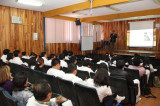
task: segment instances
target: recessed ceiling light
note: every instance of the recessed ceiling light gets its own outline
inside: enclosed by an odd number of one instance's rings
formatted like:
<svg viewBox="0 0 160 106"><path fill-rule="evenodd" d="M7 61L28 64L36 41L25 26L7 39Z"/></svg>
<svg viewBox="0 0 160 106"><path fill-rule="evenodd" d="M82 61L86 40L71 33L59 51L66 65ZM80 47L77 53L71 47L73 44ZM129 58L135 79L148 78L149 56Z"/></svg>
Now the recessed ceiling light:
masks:
<svg viewBox="0 0 160 106"><path fill-rule="evenodd" d="M42 6L44 4L42 2L35 0L17 0L17 3L20 3L28 5L37 6Z"/></svg>

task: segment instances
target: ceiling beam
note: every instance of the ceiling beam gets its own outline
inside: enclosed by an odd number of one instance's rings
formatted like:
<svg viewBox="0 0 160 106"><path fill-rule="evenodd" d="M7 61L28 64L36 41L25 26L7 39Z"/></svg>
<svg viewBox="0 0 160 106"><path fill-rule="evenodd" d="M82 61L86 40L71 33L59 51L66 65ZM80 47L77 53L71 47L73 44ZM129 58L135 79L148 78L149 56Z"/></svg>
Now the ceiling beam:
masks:
<svg viewBox="0 0 160 106"><path fill-rule="evenodd" d="M120 19L134 17L142 16L155 15L160 15L160 8L156 9L154 9L141 11L129 12L125 13L113 14L101 16L92 17L84 18L81 19L81 22L90 22L94 21L107 20Z"/></svg>
<svg viewBox="0 0 160 106"><path fill-rule="evenodd" d="M69 17L57 15L58 16L53 16L48 18L53 18L65 20L72 21L76 21L76 18Z"/></svg>
<svg viewBox="0 0 160 106"><path fill-rule="evenodd" d="M89 3L91 2L88 1L84 2L68 6L56 9L51 10L44 12L44 17L48 17L55 16L61 14L69 13L74 11L78 11L82 10L89 9L91 4ZM105 6L110 5L116 4L123 3L131 1L132 0L94 0L93 3L93 7L92 5L93 8Z"/></svg>

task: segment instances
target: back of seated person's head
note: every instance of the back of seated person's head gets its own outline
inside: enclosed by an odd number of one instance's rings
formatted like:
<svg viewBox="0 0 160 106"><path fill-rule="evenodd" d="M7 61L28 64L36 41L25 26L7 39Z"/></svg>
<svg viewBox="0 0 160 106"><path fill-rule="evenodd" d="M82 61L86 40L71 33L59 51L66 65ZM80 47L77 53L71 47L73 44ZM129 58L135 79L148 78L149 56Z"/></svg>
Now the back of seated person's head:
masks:
<svg viewBox="0 0 160 106"><path fill-rule="evenodd" d="M70 50L68 53L69 56L72 56L73 54L72 50L71 52Z"/></svg>
<svg viewBox="0 0 160 106"><path fill-rule="evenodd" d="M77 61L77 65L80 67L83 66L83 62L81 61Z"/></svg>
<svg viewBox="0 0 160 106"><path fill-rule="evenodd" d="M44 65L44 59L42 58L38 58L36 64L38 67L42 65Z"/></svg>
<svg viewBox="0 0 160 106"><path fill-rule="evenodd" d="M9 53L8 52L7 57L8 62L10 59L13 59L13 53Z"/></svg>
<svg viewBox="0 0 160 106"><path fill-rule="evenodd" d="M150 60L149 57L145 57L143 60L143 65L146 66L144 65L149 65L150 64Z"/></svg>
<svg viewBox="0 0 160 106"><path fill-rule="evenodd" d="M1 67L5 65L7 64L5 63L4 63L0 58L0 67Z"/></svg>
<svg viewBox="0 0 160 106"><path fill-rule="evenodd" d="M140 55L136 53L135 52L134 57L140 57Z"/></svg>
<svg viewBox="0 0 160 106"><path fill-rule="evenodd" d="M20 91L24 90L27 86L28 81L27 74L25 72L21 71L20 71L16 73L13 79L12 84L12 90L15 91Z"/></svg>
<svg viewBox="0 0 160 106"><path fill-rule="evenodd" d="M46 52L42 52L40 56L41 57L46 57L46 55L47 57Z"/></svg>
<svg viewBox="0 0 160 106"><path fill-rule="evenodd" d="M25 50L23 53L22 51L22 56L25 56L26 54Z"/></svg>
<svg viewBox="0 0 160 106"><path fill-rule="evenodd" d="M86 60L83 62L83 66L87 66L86 67L90 66L90 60Z"/></svg>
<svg viewBox="0 0 160 106"><path fill-rule="evenodd" d="M31 66L35 66L36 64L36 58L35 57L31 57L29 60L28 64L31 69Z"/></svg>
<svg viewBox="0 0 160 106"><path fill-rule="evenodd" d="M94 82L96 86L105 86L105 85L109 86L109 80L108 71L106 69L102 68L100 69L98 69L94 77Z"/></svg>
<svg viewBox="0 0 160 106"><path fill-rule="evenodd" d="M68 72L66 73L73 73L75 76L77 73L77 66L74 64L72 63L68 65Z"/></svg>
<svg viewBox="0 0 160 106"><path fill-rule="evenodd" d="M63 53L66 57L68 55L68 51L67 50L63 50Z"/></svg>
<svg viewBox="0 0 160 106"><path fill-rule="evenodd" d="M15 50L14 52L14 56L17 57L19 57L20 53L20 51L19 50Z"/></svg>
<svg viewBox="0 0 160 106"><path fill-rule="evenodd" d="M4 55L6 55L11 51L8 49L4 49L3 52Z"/></svg>
<svg viewBox="0 0 160 106"><path fill-rule="evenodd" d="M77 58L74 56L73 55L70 59L70 62L76 64L77 64Z"/></svg>
<svg viewBox="0 0 160 106"><path fill-rule="evenodd" d="M54 67L58 65L59 65L59 69L60 67L60 60L56 58L52 60L52 67Z"/></svg>
<svg viewBox="0 0 160 106"><path fill-rule="evenodd" d="M52 60L57 57L56 56L55 54L54 54L50 54L49 58L47 59Z"/></svg>
<svg viewBox="0 0 160 106"><path fill-rule="evenodd" d="M1 67L0 68L0 85L5 83L6 81L10 80L10 73L11 75L10 71L10 67L6 65L5 65Z"/></svg>
<svg viewBox="0 0 160 106"><path fill-rule="evenodd" d="M60 60L64 60L65 59L65 55L64 54L60 54L59 57Z"/></svg>
<svg viewBox="0 0 160 106"><path fill-rule="evenodd" d="M121 55L117 55L116 57L116 61L119 60L124 60L124 59Z"/></svg>
<svg viewBox="0 0 160 106"><path fill-rule="evenodd" d="M139 66L141 62L139 58L134 58L133 61L133 65L135 66Z"/></svg>
<svg viewBox="0 0 160 106"><path fill-rule="evenodd" d="M52 95L52 92L50 84L45 80L42 80L38 81L35 85L34 83L33 92L34 96L37 101L43 101L48 102L50 99Z"/></svg>
<svg viewBox="0 0 160 106"><path fill-rule="evenodd" d="M102 63L98 65L98 69L105 68L103 69L108 69L107 65L104 63Z"/></svg>
<svg viewBox="0 0 160 106"><path fill-rule="evenodd" d="M120 69L124 68L125 64L125 61L123 60L117 60L116 65L117 68Z"/></svg>

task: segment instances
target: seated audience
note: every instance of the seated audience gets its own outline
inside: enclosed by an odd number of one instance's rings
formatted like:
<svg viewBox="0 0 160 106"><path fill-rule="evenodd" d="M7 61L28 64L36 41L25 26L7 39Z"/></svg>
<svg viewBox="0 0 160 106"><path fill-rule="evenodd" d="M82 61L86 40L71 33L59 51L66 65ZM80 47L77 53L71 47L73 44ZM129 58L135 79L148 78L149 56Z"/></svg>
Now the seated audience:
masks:
<svg viewBox="0 0 160 106"><path fill-rule="evenodd" d="M36 65L34 69L45 73L47 72L47 68L44 64L44 60L41 58L39 58L36 63Z"/></svg>
<svg viewBox="0 0 160 106"><path fill-rule="evenodd" d="M70 63L72 63L76 65L77 63L77 58L74 56L73 55L70 59Z"/></svg>
<svg viewBox="0 0 160 106"><path fill-rule="evenodd" d="M22 52L22 58L26 59L30 59L30 57L26 55L26 52Z"/></svg>
<svg viewBox="0 0 160 106"><path fill-rule="evenodd" d="M68 70L68 71L63 79L69 80L73 82L74 83L78 82L82 82L83 80L80 78L76 76L77 72L77 66L75 64L71 63L70 65L69 63Z"/></svg>
<svg viewBox="0 0 160 106"><path fill-rule="evenodd" d="M12 63L13 61L13 53L8 53L7 55L7 59L6 63L9 64L7 63Z"/></svg>
<svg viewBox="0 0 160 106"><path fill-rule="evenodd" d="M47 72L48 75L53 75L53 76L62 78L66 75L65 74L64 72L60 70L60 60L56 58L52 60L52 68L50 68Z"/></svg>
<svg viewBox="0 0 160 106"><path fill-rule="evenodd" d="M89 83L87 80L87 85L96 89L97 91L97 92L100 102L102 102L104 97L109 96L107 95L112 95L112 91L109 85L109 78L108 73L106 69L100 68L102 69L98 69L94 77L94 79L89 81ZM117 95L115 99L119 104L123 99L124 101L125 97L121 97Z"/></svg>
<svg viewBox="0 0 160 106"><path fill-rule="evenodd" d="M147 57L146 56L143 60L143 64L144 68L149 69L151 71L149 72L154 72L158 70L156 68L155 70L153 66L150 62L150 59Z"/></svg>
<svg viewBox="0 0 160 106"><path fill-rule="evenodd" d="M65 57L65 60L69 60L68 51L67 50L63 50L63 51L62 55L63 53Z"/></svg>
<svg viewBox="0 0 160 106"><path fill-rule="evenodd" d="M51 64L51 60L50 62L47 58L47 56L46 52L42 52L40 57L44 60L44 64L50 66Z"/></svg>
<svg viewBox="0 0 160 106"><path fill-rule="evenodd" d="M12 94L11 83L12 83L11 79L12 79L10 71L10 67L6 65L1 67L0 68L0 87L2 87L3 88L11 94Z"/></svg>
<svg viewBox="0 0 160 106"><path fill-rule="evenodd" d="M90 61L89 60L85 60L83 63L83 66L79 67L76 68L79 70L84 71L88 71L89 73L94 71L90 68Z"/></svg>
<svg viewBox="0 0 160 106"><path fill-rule="evenodd" d="M6 62L7 60L7 54L11 51L8 49L4 49L3 52L3 54L1 58L3 62Z"/></svg>
<svg viewBox="0 0 160 106"><path fill-rule="evenodd" d="M108 66L107 67L109 66L107 62L106 62L107 60L107 56L105 55L101 55L101 58L99 62L96 63L99 64L104 63Z"/></svg>
<svg viewBox="0 0 160 106"><path fill-rule="evenodd" d="M28 78L26 73L21 71L17 73L16 73L13 79L12 83L12 87L13 93L12 91L12 96L16 98L23 103L26 104L29 98L30 98L34 95L33 94L29 89L29 87L27 87L28 83Z"/></svg>
<svg viewBox="0 0 160 106"><path fill-rule="evenodd" d="M65 55L64 54L60 54L59 56L60 62L60 66L63 67L67 68L68 66L67 62L65 62Z"/></svg>
<svg viewBox="0 0 160 106"><path fill-rule="evenodd" d="M50 57L49 55L48 60L52 60L51 61L56 58L56 55L54 54L50 54Z"/></svg>
<svg viewBox="0 0 160 106"><path fill-rule="evenodd" d="M59 103L63 104L61 105L64 106L72 106L72 102L69 100L61 96L55 98L51 98L52 96L52 92L51 87L47 81L45 80L41 80L36 84L35 84L33 88L33 92L34 96L31 97L28 101L28 102L26 106L58 106Z"/></svg>
<svg viewBox="0 0 160 106"><path fill-rule="evenodd" d="M36 57L32 56L29 60L28 62L28 66L29 68L34 70L36 65Z"/></svg>
<svg viewBox="0 0 160 106"><path fill-rule="evenodd" d="M28 64L27 63L23 63L23 62L20 57L20 55L21 55L19 50L15 50L14 52L14 56L15 56L13 59L12 63L14 63L20 65L24 65L28 66Z"/></svg>

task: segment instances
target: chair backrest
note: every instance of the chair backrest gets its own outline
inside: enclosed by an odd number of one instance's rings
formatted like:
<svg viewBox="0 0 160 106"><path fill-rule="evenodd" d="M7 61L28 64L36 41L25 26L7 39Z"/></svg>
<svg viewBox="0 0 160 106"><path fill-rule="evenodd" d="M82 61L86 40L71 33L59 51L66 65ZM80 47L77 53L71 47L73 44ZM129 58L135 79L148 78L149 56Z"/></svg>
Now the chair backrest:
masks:
<svg viewBox="0 0 160 106"><path fill-rule="evenodd" d="M75 106L79 106L79 103L77 95L75 91L75 89L73 83L73 82L66 80L65 80L61 78L57 77L58 81L58 84L61 92L63 96L71 100L73 105Z"/></svg>
<svg viewBox="0 0 160 106"><path fill-rule="evenodd" d="M2 88L0 88L0 106L26 106L19 101L17 101L19 100L13 97L6 91Z"/></svg>
<svg viewBox="0 0 160 106"><path fill-rule="evenodd" d="M87 79L86 78L86 77L89 78L90 78L90 76L88 72L86 71L82 71L78 70L77 73L77 75L75 76L77 76L83 80Z"/></svg>
<svg viewBox="0 0 160 106"><path fill-rule="evenodd" d="M113 71L116 69L118 69L114 66L109 66L109 70L111 74L112 72Z"/></svg>
<svg viewBox="0 0 160 106"><path fill-rule="evenodd" d="M44 79L46 79L51 86L53 94L54 93L61 94L61 91L60 91L57 79L55 76L48 75L44 73Z"/></svg>
<svg viewBox="0 0 160 106"><path fill-rule="evenodd" d="M74 83L75 87L78 98L80 105L81 106L101 106L102 105L99 100L99 97L98 97L96 89L89 87L76 83L75 84Z"/></svg>
<svg viewBox="0 0 160 106"><path fill-rule="evenodd" d="M111 77L110 75L109 79L110 81L110 85L113 93L116 93L120 96L125 96L125 100L122 101L122 103L129 103L130 101L130 96L129 89L126 79Z"/></svg>
<svg viewBox="0 0 160 106"><path fill-rule="evenodd" d="M136 79L140 79L139 74L139 70L132 69L126 68L123 70L127 71L130 76L131 76L132 80Z"/></svg>

